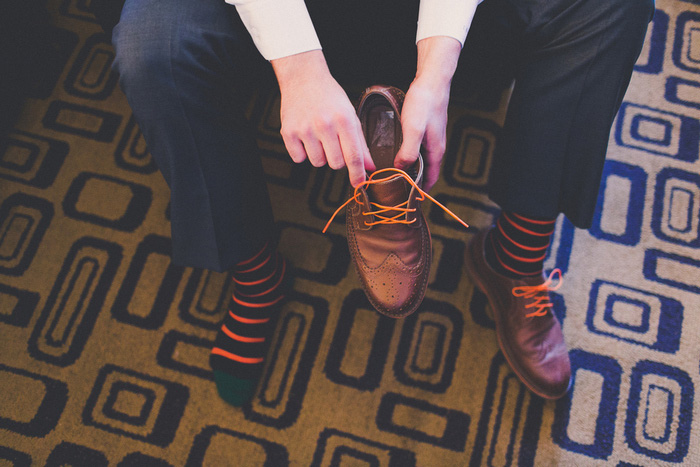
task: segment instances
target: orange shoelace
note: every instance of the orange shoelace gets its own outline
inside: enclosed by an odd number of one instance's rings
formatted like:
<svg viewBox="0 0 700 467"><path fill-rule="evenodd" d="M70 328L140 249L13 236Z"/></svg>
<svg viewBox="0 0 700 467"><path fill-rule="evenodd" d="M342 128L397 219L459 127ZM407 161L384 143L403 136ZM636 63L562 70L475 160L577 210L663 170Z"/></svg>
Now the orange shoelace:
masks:
<svg viewBox="0 0 700 467"><path fill-rule="evenodd" d="M542 284L535 286L523 286L515 287L511 290L514 296L518 297L533 298L532 302L526 305L526 308L536 308L533 312L526 314L526 317L543 316L547 315L547 310L553 307L547 292L556 290L560 288L563 282L561 270L556 267L550 274L547 280ZM558 276L557 282L555 286L551 286L554 275Z"/></svg>
<svg viewBox="0 0 700 467"><path fill-rule="evenodd" d="M373 172L368 179L364 181L355 188L354 195L339 207L333 214L322 231L324 234L338 213L352 201L360 203L361 188L364 188L374 184L386 182L402 177L420 193L419 201L423 201L427 198L437 205L466 228L470 227L451 211L420 188L412 178L403 170L396 168L385 168ZM376 221L372 222L367 222L366 225L371 226L381 224L410 224L416 221L415 217L412 221L407 220L407 214L410 212L415 212L416 208L408 208L409 199L395 206L385 206L374 202L370 202L371 206L377 210L362 214L367 216L371 215L375 216ZM377 175L393 171L394 175L383 178L376 178ZM384 214L397 210L397 214L390 216Z"/></svg>

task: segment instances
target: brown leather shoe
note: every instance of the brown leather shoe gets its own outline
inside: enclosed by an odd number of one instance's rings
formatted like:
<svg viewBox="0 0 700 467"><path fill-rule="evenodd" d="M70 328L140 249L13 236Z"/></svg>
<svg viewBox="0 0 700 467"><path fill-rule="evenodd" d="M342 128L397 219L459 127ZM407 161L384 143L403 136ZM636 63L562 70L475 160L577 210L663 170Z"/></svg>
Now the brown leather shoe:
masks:
<svg viewBox="0 0 700 467"><path fill-rule="evenodd" d="M506 359L517 376L535 394L548 399L556 399L564 396L570 387L571 371L569 357L559 322L552 312L548 291L552 279L541 277L514 279L503 276L492 269L486 262L484 244L488 230L481 230L470 243L466 253L466 268L474 283L487 297L495 319L498 343Z"/></svg>
<svg viewBox="0 0 700 467"><path fill-rule="evenodd" d="M400 113L405 93L393 87L373 86L365 91L358 106L358 114L369 149L377 169L370 177L367 184L358 188L354 198L356 202L349 204L346 221L348 245L358 274L364 290L371 304L381 313L395 318L404 317L414 312L422 302L426 290L431 260L431 236L420 207L420 201L425 198L419 189L423 179L423 161L420 155L414 166L403 174L393 168L394 158L400 147L402 140Z"/></svg>

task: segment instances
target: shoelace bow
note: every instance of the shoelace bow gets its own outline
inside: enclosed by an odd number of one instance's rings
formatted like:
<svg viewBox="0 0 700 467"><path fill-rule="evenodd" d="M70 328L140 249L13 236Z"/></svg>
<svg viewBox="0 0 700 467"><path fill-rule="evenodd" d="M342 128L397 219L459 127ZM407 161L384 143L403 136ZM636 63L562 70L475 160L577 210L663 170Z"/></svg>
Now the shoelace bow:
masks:
<svg viewBox="0 0 700 467"><path fill-rule="evenodd" d="M337 214L351 202L361 203L360 199L361 189L374 184L386 182L402 177L421 194L419 201L423 201L427 198L437 205L466 228L470 227L451 211L420 188L412 178L403 170L396 168L385 168L373 172L368 179L364 181L356 187L353 195L335 211L322 231L324 234ZM370 202L371 206L377 209L363 214L367 216L372 215L379 220L372 222L366 222L366 225L371 226L381 224L411 224L417 219L407 220L407 214L410 212L415 212L416 208L408 208L409 200L407 200L395 206L385 206L374 202ZM394 175L384 178L376 178L377 175L393 171ZM382 215L392 211L398 211L398 213L392 216Z"/></svg>
<svg viewBox="0 0 700 467"><path fill-rule="evenodd" d="M519 297L531 298L534 300L525 306L527 308L537 308L533 312L526 314L526 317L543 316L547 315L547 310L553 306L548 296L547 292L556 290L560 288L563 282L561 270L556 267L550 274L547 280L542 284L534 286L523 286L515 287L511 290L514 296ZM555 286L551 286L555 273L558 277L557 282Z"/></svg>

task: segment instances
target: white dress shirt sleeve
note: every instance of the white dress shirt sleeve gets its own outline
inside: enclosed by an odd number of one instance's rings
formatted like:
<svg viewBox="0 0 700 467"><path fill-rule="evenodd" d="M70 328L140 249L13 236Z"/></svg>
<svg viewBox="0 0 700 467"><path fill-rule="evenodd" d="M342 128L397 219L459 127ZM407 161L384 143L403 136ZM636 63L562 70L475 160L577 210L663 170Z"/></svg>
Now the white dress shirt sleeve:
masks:
<svg viewBox="0 0 700 467"><path fill-rule="evenodd" d="M416 38L416 42L428 37L437 36L448 36L457 39L463 46L478 4L483 0L421 0L420 3Z"/></svg>
<svg viewBox="0 0 700 467"><path fill-rule="evenodd" d="M226 2L235 6L242 21L252 38L261 55L267 60L271 60L312 50L317 50L322 48L303 0L225 0Z"/></svg>

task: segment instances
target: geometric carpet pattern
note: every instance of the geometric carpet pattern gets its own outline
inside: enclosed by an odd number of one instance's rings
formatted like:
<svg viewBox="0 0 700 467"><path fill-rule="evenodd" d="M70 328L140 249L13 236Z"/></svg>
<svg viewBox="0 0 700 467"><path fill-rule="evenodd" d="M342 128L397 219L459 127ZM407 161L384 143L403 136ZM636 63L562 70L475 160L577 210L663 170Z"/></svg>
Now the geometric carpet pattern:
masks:
<svg viewBox="0 0 700 467"><path fill-rule="evenodd" d="M491 311L462 268L465 246L477 230L490 226L498 209L485 195L491 157L501 129L508 93L489 102L452 101L443 176L431 194L473 226L468 232L430 203L424 205L433 236L433 263L426 297L418 312L400 321L377 315L365 298L350 261L342 218L324 235L320 230L333 212L351 194L346 173L291 163L279 134L279 94L270 89L251 96L247 112L256 129L280 234L280 246L294 268L295 286L277 327L263 379L251 405L237 410L217 396L207 358L231 292L227 275L176 266L169 261L168 188L154 164L110 66L114 51L81 0L49 0L51 57L11 131L0 147L0 465L95 466L323 466L700 465L700 353L700 2L660 0L630 87L611 132L609 152L593 228L579 231L560 216L545 266L563 270L564 286L552 296L569 346L575 382L569 395L558 401L544 401L521 386L497 348Z"/></svg>

